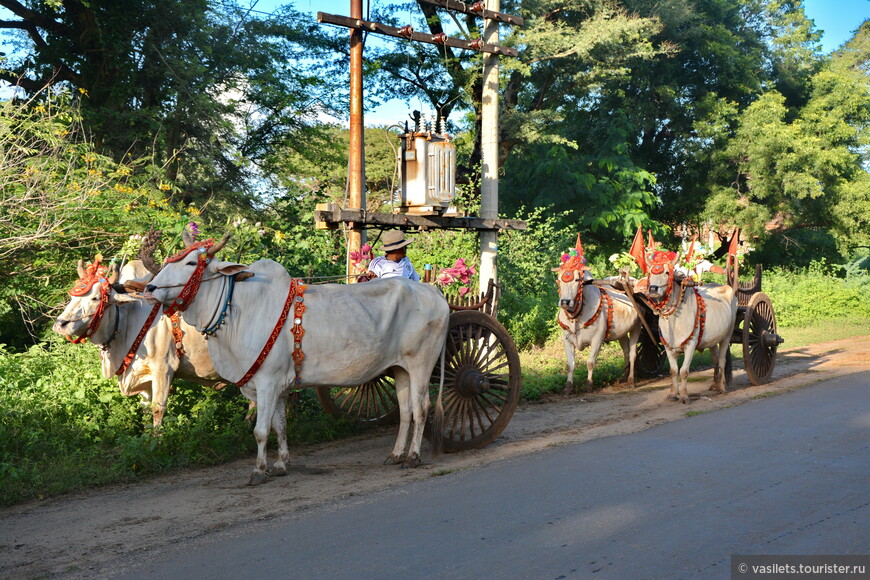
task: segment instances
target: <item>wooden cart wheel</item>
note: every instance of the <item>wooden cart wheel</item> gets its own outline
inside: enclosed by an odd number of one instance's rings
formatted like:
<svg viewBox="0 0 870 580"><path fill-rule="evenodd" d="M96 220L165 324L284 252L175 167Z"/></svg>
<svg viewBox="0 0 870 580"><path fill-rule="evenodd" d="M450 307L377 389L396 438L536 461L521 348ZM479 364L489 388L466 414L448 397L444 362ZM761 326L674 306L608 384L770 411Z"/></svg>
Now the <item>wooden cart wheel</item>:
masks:
<svg viewBox="0 0 870 580"><path fill-rule="evenodd" d="M637 344L637 349L635 367L637 378L649 378L661 376L664 370L664 365L666 358L664 347L659 340L654 341L649 335L646 330L642 328L640 337ZM653 332L657 332L658 326L657 316L647 317L647 319Z"/></svg>
<svg viewBox="0 0 870 580"><path fill-rule="evenodd" d="M445 376L443 402L445 415L443 428L444 448L449 452L485 447L499 436L510 420L516 408L519 396L521 377L519 356L515 345L506 329L491 316L478 311L462 311L451 314L445 354ZM440 361L433 371L430 389L434 399L437 395L440 372Z"/></svg>
<svg viewBox="0 0 870 580"><path fill-rule="evenodd" d="M368 425L386 425L398 423L399 419L399 410L395 387L395 379L387 374L384 374L370 381L358 386L350 387L320 387L316 389L319 402L325 411L335 418L346 418Z"/></svg>
<svg viewBox="0 0 870 580"><path fill-rule="evenodd" d="M784 341L778 336L775 316L769 296L762 292L756 292L750 299L744 314L742 343L745 370L752 384L757 385L763 384L769 381L772 375L775 364L775 359L778 345Z"/></svg>

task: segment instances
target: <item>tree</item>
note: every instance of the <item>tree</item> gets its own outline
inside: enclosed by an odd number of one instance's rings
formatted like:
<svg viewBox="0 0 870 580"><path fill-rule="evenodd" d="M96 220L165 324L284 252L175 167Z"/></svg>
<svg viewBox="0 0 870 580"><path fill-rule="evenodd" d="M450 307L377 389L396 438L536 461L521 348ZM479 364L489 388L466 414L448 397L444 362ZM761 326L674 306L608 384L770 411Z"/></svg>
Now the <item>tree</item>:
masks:
<svg viewBox="0 0 870 580"><path fill-rule="evenodd" d="M800 108L789 108L786 97L775 90L767 91L741 113L734 116L735 131L725 146L716 156L717 170L712 173L711 196L704 211L708 219L741 224L752 234L763 240L770 234L803 228L814 228L829 231L837 241L841 252L848 253L851 248L870 245L870 175L867 170L870 132L870 84L850 41L845 49L833 55L829 62L808 80L808 99ZM853 39L855 46L865 44L870 28L866 22Z"/></svg>
<svg viewBox="0 0 870 580"><path fill-rule="evenodd" d="M330 63L324 51L336 47L321 29L286 7L273 17L262 18L230 0L219 2L208 0L0 0L0 4L17 17L0 24L18 40L18 50L9 58L1 77L31 94L51 81L81 89L87 97L82 104L83 122L94 138L98 150L119 160L130 152L134 157L153 150L156 164L167 166L171 178L184 190L188 200L204 200L214 193L243 190L251 194L276 145L293 146L293 136L309 125L318 111L329 111L334 101L328 89L329 77L322 68Z"/></svg>
<svg viewBox="0 0 870 580"><path fill-rule="evenodd" d="M150 159L126 159L121 164L99 154L86 139L78 111L78 101L69 92L45 88L30 101L9 100L0 103L0 260L4 266L0 272L0 343L20 346L39 334L75 278L75 265L78 258L92 260L96 253L103 253L108 261L112 256L122 257L121 248L130 235L143 233L151 225L169 227L182 220L181 210L198 211L194 208L180 208L166 199L172 188L164 172L150 163Z"/></svg>

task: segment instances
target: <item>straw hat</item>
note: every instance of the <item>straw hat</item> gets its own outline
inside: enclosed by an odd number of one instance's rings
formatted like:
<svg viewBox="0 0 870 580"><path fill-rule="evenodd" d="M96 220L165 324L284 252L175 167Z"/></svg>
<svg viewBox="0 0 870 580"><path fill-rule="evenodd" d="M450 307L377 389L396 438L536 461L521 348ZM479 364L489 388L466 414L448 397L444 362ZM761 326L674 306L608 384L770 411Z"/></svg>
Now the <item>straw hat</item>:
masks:
<svg viewBox="0 0 870 580"><path fill-rule="evenodd" d="M386 252L394 251L404 247L413 242L414 241L405 239L404 234L401 230L389 230L384 233L382 238L383 244L382 249Z"/></svg>

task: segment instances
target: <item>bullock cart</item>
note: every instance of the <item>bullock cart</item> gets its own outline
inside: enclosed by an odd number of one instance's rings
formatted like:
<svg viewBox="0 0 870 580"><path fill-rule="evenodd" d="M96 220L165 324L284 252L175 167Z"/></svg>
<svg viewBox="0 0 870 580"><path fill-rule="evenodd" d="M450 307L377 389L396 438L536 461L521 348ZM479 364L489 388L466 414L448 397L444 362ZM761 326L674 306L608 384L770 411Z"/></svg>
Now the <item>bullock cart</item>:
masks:
<svg viewBox="0 0 870 580"><path fill-rule="evenodd" d="M769 382L773 372L778 345L783 343L784 339L777 334L777 326L775 314L769 296L762 291L762 265L756 264L753 280L737 283L738 308L730 343L742 345L744 365L748 377L753 386ZM638 343L637 365L638 373L642 376L654 376L662 373L666 357L663 346L657 338L653 340L649 332L658 336L658 319L643 299L635 299L634 303L644 320L649 331L643 333ZM733 282L733 272L728 272L728 286ZM617 283L620 288L624 284Z"/></svg>
<svg viewBox="0 0 870 580"><path fill-rule="evenodd" d="M499 436L510 420L516 408L519 396L521 375L518 351L508 332L496 319L499 291L499 286L490 280L487 290L479 296L459 298L448 296L451 311L444 363L444 449L450 452L485 447ZM386 374L356 387L317 388L317 396L324 409L335 418L347 418L364 424L384 425L398 422L399 412L393 376ZM440 361L432 373L430 392L436 396L441 374Z"/></svg>
<svg viewBox="0 0 870 580"><path fill-rule="evenodd" d="M777 333L777 326L775 314L769 296L761 291L762 281L762 266L757 263L753 280L749 282L738 282L738 309L730 344L742 344L745 370L752 384L757 385L769 382L773 372L778 345L785 341Z"/></svg>

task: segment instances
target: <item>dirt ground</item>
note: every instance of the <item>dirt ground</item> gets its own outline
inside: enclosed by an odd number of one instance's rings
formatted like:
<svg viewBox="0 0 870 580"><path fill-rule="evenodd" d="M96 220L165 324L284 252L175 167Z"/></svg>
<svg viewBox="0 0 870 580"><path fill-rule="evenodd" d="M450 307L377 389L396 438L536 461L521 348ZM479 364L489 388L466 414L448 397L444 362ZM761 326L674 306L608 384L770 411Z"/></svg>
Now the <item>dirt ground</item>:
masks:
<svg viewBox="0 0 870 580"><path fill-rule="evenodd" d="M539 402L520 405L502 436L485 449L446 455L432 461L424 446L424 466L411 470L381 465L393 445L396 428L387 428L350 439L291 450L291 474L254 488L245 485L253 465L253 457L220 466L189 470L136 484L113 486L0 509L0 578L67 577L99 577L109 575L119 562L159 555L160 549L234 528L287 515L350 496L357 496L452 471L479 468L493 462L558 445L635 432L686 417L688 413L708 412L812 384L831 377L870 369L870 336L849 339L779 351L773 382L757 387L750 385L739 362L735 367L733 390L724 395L714 395L708 390L712 377L711 370L690 375L692 400L688 406L666 400L667 386L664 380L647 381L631 391L614 387L570 396L550 396Z"/></svg>

